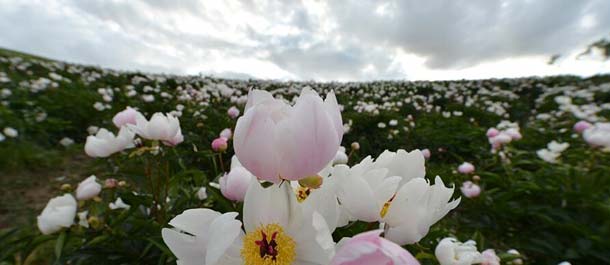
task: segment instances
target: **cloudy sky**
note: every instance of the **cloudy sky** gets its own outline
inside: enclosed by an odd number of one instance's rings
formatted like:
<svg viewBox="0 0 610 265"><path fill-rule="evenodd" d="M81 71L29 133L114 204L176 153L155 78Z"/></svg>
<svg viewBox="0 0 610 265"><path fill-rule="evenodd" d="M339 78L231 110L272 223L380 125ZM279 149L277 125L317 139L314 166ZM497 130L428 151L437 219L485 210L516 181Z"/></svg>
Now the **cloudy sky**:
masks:
<svg viewBox="0 0 610 265"><path fill-rule="evenodd" d="M515 0L511 1L475 0L382 1L368 0L291 1L255 0L232 1L192 0L0 0L0 46L65 61L97 65L115 69L182 74L203 74L236 78L293 79L300 80L344 80L401 79L414 80L504 77L562 74L590 75L610 72L610 61L605 61L594 55L575 58L587 45L604 37L610 37L610 0ZM561 58L553 65L546 64L553 54L562 54Z"/></svg>

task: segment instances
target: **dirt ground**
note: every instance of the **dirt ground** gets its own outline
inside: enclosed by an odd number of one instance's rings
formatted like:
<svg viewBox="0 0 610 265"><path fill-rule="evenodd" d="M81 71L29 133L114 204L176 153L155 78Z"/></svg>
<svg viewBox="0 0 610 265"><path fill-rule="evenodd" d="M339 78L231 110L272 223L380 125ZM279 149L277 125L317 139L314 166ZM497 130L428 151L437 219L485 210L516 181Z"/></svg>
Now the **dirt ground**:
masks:
<svg viewBox="0 0 610 265"><path fill-rule="evenodd" d="M61 193L60 188L62 184L67 183L74 185L86 177L93 160L87 157L83 154L72 154L64 157L62 163L58 164L56 168L48 170L40 169L28 169L17 172L4 172L0 173L0 229L11 226L16 226L36 223L36 217L42 210L50 198Z"/></svg>

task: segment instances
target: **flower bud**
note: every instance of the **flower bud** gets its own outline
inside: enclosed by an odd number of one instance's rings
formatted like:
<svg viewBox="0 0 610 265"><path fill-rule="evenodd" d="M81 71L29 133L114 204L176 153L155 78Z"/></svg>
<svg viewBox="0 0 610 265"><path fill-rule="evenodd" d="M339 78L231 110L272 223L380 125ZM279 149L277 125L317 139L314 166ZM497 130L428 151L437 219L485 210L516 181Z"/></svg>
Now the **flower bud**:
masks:
<svg viewBox="0 0 610 265"><path fill-rule="evenodd" d="M227 113L230 117L234 119L238 117L240 115L240 111L237 107L233 106L232 107L228 109Z"/></svg>
<svg viewBox="0 0 610 265"><path fill-rule="evenodd" d="M298 181L301 186L315 189L319 188L323 183L323 179L322 177L318 175L313 175L315 176L311 176L301 179Z"/></svg>
<svg viewBox="0 0 610 265"><path fill-rule="evenodd" d="M227 139L223 137L219 137L215 139L214 139L211 145L213 150L217 152L225 152L228 147Z"/></svg>
<svg viewBox="0 0 610 265"><path fill-rule="evenodd" d="M197 196L199 200L203 200L207 199L208 196L207 193L206 187L203 187L199 188L197 192Z"/></svg>
<svg viewBox="0 0 610 265"><path fill-rule="evenodd" d="M430 150L426 148L426 149L421 150L422 153L425 159L429 159L431 155L431 154Z"/></svg>
<svg viewBox="0 0 610 265"><path fill-rule="evenodd" d="M226 128L224 129L223 129L219 135L221 137L227 139L231 139L232 137L232 132L230 128Z"/></svg>
<svg viewBox="0 0 610 265"><path fill-rule="evenodd" d="M72 190L72 186L70 184L66 183L64 184L62 184L60 189L62 190L60 191L68 192Z"/></svg>
<svg viewBox="0 0 610 265"><path fill-rule="evenodd" d="M118 181L117 180L113 178L108 178L110 179L106 179L104 183L104 187L110 189L114 188L118 185Z"/></svg>
<svg viewBox="0 0 610 265"><path fill-rule="evenodd" d="M93 229L97 229L101 227L102 226L102 222L101 221L98 217L94 216L90 216L87 220L87 221L89 224Z"/></svg>

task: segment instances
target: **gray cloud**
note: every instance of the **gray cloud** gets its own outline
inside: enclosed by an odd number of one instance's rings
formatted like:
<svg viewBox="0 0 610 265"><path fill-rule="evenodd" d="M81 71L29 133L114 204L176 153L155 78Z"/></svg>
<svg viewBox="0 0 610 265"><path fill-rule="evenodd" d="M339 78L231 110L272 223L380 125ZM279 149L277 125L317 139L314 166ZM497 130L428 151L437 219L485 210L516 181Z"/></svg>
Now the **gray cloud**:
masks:
<svg viewBox="0 0 610 265"><path fill-rule="evenodd" d="M552 1L531 1L527 0L515 1L460 0L450 1L446 0L416 1L388 1L386 16L371 12L380 6L377 1L361 1L357 4L350 5L347 1L331 1L331 8L340 26L340 32L373 46L382 43L401 48L407 52L425 56L428 60L427 65L432 68L466 67L481 62L510 57L533 55L549 55L569 52L577 48L582 48L594 40L610 33L610 1L572 1L568 0ZM580 26L586 15L593 25L588 28Z"/></svg>
<svg viewBox="0 0 610 265"><path fill-rule="evenodd" d="M610 1L598 0L572 1L568 0L530 1L446 0L416 1L412 0L312 1L316 8L308 1L251 0L212 2L193 0L178 1L162 0L107 1L97 0L12 1L0 0L0 46L34 53L58 59L122 69L177 73L201 73L240 78L257 77L257 68L268 67L266 76L291 77L302 79L332 80L401 79L412 76L396 66L397 51L425 58L425 68L432 70L460 69L509 58L571 53L610 33ZM228 62L238 62L247 59L256 64L236 71Z"/></svg>

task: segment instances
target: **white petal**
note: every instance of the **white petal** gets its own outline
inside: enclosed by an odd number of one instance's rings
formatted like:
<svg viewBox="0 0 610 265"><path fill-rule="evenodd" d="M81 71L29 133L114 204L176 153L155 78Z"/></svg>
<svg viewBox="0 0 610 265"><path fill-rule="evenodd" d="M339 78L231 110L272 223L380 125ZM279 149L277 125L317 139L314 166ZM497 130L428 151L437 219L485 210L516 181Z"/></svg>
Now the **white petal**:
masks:
<svg viewBox="0 0 610 265"><path fill-rule="evenodd" d="M220 213L210 209L200 208L202 209L190 209L185 211L181 214L177 216L170 220L169 225L196 236L204 237L208 237L208 232L210 224L214 221L214 219L220 216Z"/></svg>
<svg viewBox="0 0 610 265"><path fill-rule="evenodd" d="M346 166L340 165L335 167L332 177L336 177L340 183L337 189L337 194L342 205L352 216L360 220L370 222L377 221L379 218L380 209L376 201L376 198L368 183L360 177L356 176L352 176Z"/></svg>
<svg viewBox="0 0 610 265"><path fill-rule="evenodd" d="M178 232L172 229L164 228L162 231L162 237L165 243L172 252L178 259L178 264L193 265L198 265L202 263L205 259L205 249L197 239L193 236Z"/></svg>
<svg viewBox="0 0 610 265"><path fill-rule="evenodd" d="M209 239L211 243L207 245L207 254L205 260L205 264L216 264L224 256L227 251L234 243L241 244L243 233L241 229L241 222L235 219L239 213L233 212L229 213L226 213L217 218L210 224L209 235Z"/></svg>
<svg viewBox="0 0 610 265"><path fill-rule="evenodd" d="M263 188L254 178L250 184L244 200L243 213L243 221L246 232L253 231L260 226L275 223L285 228L292 226L295 221L299 221L301 208L296 201L296 197L288 183L283 183L279 186L275 184L267 188Z"/></svg>

